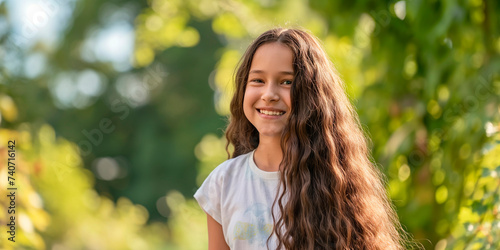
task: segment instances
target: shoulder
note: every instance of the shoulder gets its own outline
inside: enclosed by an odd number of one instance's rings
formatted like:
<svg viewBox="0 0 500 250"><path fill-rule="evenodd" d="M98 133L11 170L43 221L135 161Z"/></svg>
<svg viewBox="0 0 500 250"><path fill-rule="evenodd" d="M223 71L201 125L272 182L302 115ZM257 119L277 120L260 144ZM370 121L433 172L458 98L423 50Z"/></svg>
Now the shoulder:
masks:
<svg viewBox="0 0 500 250"><path fill-rule="evenodd" d="M250 153L243 154L238 156L234 158L229 159L225 161L215 168L210 175L216 178L223 178L229 176L231 176L239 172L244 171L246 164L248 164L248 160L251 156L253 152L248 152Z"/></svg>
<svg viewBox="0 0 500 250"><path fill-rule="evenodd" d="M248 164L248 160L252 153L252 152L230 159L226 160L218 166L209 174L195 194L195 198L202 201L206 198L206 200L213 198L212 196L219 196L229 187L233 185L233 183L238 183L244 174L246 164Z"/></svg>

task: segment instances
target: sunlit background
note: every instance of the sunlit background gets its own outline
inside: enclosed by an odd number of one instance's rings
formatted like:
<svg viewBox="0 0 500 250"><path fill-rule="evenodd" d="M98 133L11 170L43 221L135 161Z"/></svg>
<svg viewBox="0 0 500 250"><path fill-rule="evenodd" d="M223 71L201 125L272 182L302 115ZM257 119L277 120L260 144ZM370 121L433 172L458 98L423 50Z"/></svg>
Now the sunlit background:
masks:
<svg viewBox="0 0 500 250"><path fill-rule="evenodd" d="M387 187L405 229L427 249L500 249L500 231L500 4L493 0L402 1L250 0L117 0L109 1L87 0L0 0L0 249L207 249L206 216L191 196L211 171L226 158L224 133L233 86L231 79L239 59L250 42L263 31L275 27L301 27L310 31L320 39L346 84L349 97L357 109L366 134L371 138L372 159L387 176ZM15 243L8 241L9 205L8 140L15 140L16 233Z"/></svg>

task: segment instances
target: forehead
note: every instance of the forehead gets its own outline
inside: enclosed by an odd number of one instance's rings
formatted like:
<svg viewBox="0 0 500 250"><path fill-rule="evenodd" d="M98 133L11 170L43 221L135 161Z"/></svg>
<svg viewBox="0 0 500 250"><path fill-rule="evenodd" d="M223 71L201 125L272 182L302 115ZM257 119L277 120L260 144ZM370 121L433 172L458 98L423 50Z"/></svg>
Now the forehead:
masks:
<svg viewBox="0 0 500 250"><path fill-rule="evenodd" d="M251 70L259 70L268 72L279 71L293 71L293 53L291 49L285 45L277 42L262 44L256 51L253 57L251 66Z"/></svg>

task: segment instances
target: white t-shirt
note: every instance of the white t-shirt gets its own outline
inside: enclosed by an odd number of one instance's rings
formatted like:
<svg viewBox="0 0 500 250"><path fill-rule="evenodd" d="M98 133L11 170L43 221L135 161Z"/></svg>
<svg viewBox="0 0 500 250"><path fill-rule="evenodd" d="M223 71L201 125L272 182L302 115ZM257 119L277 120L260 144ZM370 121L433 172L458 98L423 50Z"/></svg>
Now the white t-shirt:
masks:
<svg viewBox="0 0 500 250"><path fill-rule="evenodd" d="M226 161L213 170L197 191L194 196L203 210L221 224L226 242L231 249L240 250L246 250L267 249L266 242L273 229L273 221L271 213L272 206L279 184L279 172L267 172L262 170L257 167L253 159L254 151ZM274 235L269 242L269 249L276 249L276 238ZM275 216L279 216L279 210L275 205Z"/></svg>

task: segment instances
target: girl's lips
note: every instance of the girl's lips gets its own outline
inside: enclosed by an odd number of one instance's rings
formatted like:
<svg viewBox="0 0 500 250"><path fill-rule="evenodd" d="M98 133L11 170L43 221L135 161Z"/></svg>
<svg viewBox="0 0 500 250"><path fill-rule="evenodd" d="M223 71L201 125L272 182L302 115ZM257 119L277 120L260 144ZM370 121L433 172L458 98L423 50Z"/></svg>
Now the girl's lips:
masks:
<svg viewBox="0 0 500 250"><path fill-rule="evenodd" d="M286 112L281 110L273 109L258 109L256 110L260 113L258 114L265 117L278 117L283 116Z"/></svg>
<svg viewBox="0 0 500 250"><path fill-rule="evenodd" d="M262 111L268 111L281 112L285 113L287 111L280 109L268 107L263 107L261 108L256 108L259 112Z"/></svg>

